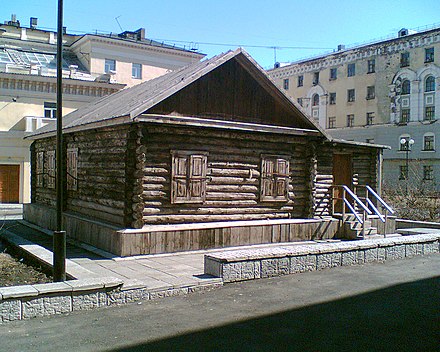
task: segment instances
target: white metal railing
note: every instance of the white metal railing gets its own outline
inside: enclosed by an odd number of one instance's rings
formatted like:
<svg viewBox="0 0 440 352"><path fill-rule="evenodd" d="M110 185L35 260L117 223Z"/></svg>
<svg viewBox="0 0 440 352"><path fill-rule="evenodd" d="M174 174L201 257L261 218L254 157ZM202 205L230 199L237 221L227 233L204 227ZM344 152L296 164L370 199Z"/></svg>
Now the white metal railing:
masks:
<svg viewBox="0 0 440 352"><path fill-rule="evenodd" d="M356 187L354 193L347 185L334 185L332 188L332 215L335 215L335 201L340 200L342 201L342 219L345 223L347 209L356 219L362 226L362 237L365 237L365 222L370 214L371 215L376 214L381 222L385 224L384 238L386 236L386 226L388 218L388 214L394 214L394 210L368 185L362 186L357 186L358 189L360 187L365 188L365 197L358 197L356 194ZM371 195L382 207L382 214L376 205L370 198ZM335 197L335 191L339 187L342 191L342 197ZM362 212L362 216L356 208L357 206L361 208ZM348 198L350 197L352 201Z"/></svg>

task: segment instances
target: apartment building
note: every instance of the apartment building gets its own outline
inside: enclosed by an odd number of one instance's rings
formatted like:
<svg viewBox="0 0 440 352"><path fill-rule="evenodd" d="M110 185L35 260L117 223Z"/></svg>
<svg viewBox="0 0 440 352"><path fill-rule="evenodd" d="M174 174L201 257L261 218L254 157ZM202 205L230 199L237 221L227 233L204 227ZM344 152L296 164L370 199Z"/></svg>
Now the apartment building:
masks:
<svg viewBox="0 0 440 352"><path fill-rule="evenodd" d="M57 32L38 29L37 18L31 18L28 27L21 24L13 14L10 21L0 24L0 203L25 203L30 201L30 165L29 152L30 142L22 139L26 134L42 126L52 119L56 117L56 52ZM127 31L117 34L95 34L76 35L65 32L63 38L63 115L104 96L111 94L127 86L132 86L200 60L205 55L192 51L156 42L145 38L145 28L134 31Z"/></svg>
<svg viewBox="0 0 440 352"><path fill-rule="evenodd" d="M347 49L342 44L332 53L284 65L278 65L267 72L284 91L294 98L310 116L333 136L341 139L389 145L392 149L384 151L383 175L385 184L404 187L409 185L440 189L440 163L439 152L440 124L438 120L440 115L440 28L436 27L417 32L404 28L397 33L396 37Z"/></svg>

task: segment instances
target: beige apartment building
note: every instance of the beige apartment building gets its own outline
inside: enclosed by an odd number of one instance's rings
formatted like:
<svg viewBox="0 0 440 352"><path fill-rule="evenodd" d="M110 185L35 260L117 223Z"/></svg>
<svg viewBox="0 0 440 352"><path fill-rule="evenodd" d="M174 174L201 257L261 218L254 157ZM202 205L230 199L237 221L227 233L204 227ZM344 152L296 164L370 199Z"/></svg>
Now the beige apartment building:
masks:
<svg viewBox="0 0 440 352"><path fill-rule="evenodd" d="M30 201L30 165L29 152L30 142L23 139L27 133L34 131L56 117L56 48L57 36L55 32L38 29L37 18L31 18L29 26L22 26L13 14L10 21L0 24L0 203L26 203ZM134 31L128 31L118 34L94 34L76 35L65 33L63 37L63 115L99 98L113 93L119 90L162 75L168 72L200 60L204 55L188 50L163 44L145 38L145 28Z"/></svg>
<svg viewBox="0 0 440 352"><path fill-rule="evenodd" d="M388 145L392 148L384 152L384 182L389 185L400 185L420 183L440 188L440 164L439 151L440 125L438 120L440 111L440 27L417 31L401 29L394 38L346 49L343 45L339 45L337 50L331 53L285 65L277 64L275 68L268 71L271 78L301 105L304 110L333 136L342 139Z"/></svg>

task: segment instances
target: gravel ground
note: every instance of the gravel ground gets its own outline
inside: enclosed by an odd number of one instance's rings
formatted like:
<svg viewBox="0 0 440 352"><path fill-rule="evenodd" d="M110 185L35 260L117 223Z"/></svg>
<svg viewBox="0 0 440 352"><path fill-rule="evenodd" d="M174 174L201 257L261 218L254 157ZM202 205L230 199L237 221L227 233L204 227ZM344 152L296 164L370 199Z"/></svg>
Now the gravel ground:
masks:
<svg viewBox="0 0 440 352"><path fill-rule="evenodd" d="M43 273L39 271L35 268L24 263L23 263L21 259L16 259L9 254L4 252L4 246L0 243L0 287L22 285L51 282L51 278L48 277Z"/></svg>

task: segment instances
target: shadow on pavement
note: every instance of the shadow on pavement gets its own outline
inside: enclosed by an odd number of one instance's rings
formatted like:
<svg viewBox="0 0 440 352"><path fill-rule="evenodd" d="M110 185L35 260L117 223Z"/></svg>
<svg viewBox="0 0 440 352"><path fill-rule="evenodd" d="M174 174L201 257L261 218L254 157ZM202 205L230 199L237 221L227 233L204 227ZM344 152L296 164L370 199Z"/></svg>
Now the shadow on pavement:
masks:
<svg viewBox="0 0 440 352"><path fill-rule="evenodd" d="M440 351L440 277L402 284L351 297L261 317L160 340L111 351L400 351Z"/></svg>

